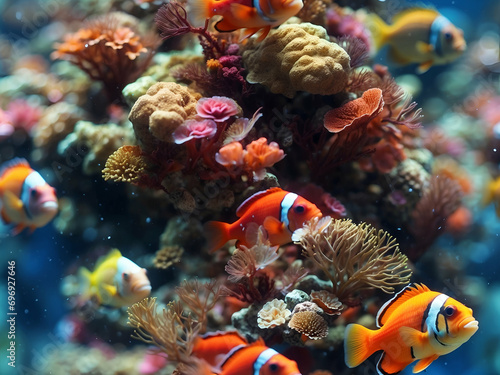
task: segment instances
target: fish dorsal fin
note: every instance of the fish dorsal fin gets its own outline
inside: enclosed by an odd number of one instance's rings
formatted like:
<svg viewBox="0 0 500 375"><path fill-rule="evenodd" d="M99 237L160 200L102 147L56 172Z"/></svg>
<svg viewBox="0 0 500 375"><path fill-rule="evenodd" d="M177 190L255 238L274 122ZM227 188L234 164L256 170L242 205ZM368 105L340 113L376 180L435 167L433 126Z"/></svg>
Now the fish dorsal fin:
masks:
<svg viewBox="0 0 500 375"><path fill-rule="evenodd" d="M382 306L377 315L376 321L378 327L382 327L393 312L400 306L410 299L425 292L431 291L428 287L423 284L419 284L415 283L407 286L393 297L392 299L388 301Z"/></svg>
<svg viewBox="0 0 500 375"><path fill-rule="evenodd" d="M411 14L413 19L416 15L416 12L421 12L421 14L426 16L430 18L434 16L435 17L436 17L440 14L437 10L430 8L413 7L406 9L399 12L392 17L392 24L395 24L402 19L407 16Z"/></svg>
<svg viewBox="0 0 500 375"><path fill-rule="evenodd" d="M27 160L23 158L14 158L4 163L0 168L0 178L2 178L5 173L6 172L10 169L18 166L22 166L27 168L31 168Z"/></svg>
<svg viewBox="0 0 500 375"><path fill-rule="evenodd" d="M109 259L122 257L122 255L120 251L118 249L114 248L107 254L100 257L99 258L96 263L94 267L94 271L106 261Z"/></svg>
<svg viewBox="0 0 500 375"><path fill-rule="evenodd" d="M285 191L280 188L276 187L274 187L267 190L258 192L254 194L245 200L238 208L236 212L237 217L242 217L253 204L258 200L265 196L279 192L283 192Z"/></svg>

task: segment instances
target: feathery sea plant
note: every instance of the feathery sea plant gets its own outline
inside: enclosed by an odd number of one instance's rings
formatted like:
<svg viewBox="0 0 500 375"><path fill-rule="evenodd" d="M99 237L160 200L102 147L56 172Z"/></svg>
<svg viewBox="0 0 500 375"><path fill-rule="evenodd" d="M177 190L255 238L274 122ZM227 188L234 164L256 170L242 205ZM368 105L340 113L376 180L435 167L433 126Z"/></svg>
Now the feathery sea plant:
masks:
<svg viewBox="0 0 500 375"><path fill-rule="evenodd" d="M295 232L293 239L295 243L302 246L304 256L312 260L314 264L332 283L332 293L338 297L341 302L349 303L362 292L369 289L379 289L386 293L394 293L395 287L406 284L410 281L411 271L407 265L408 258L401 253L395 239L383 230L378 230L365 223L357 225L348 219L336 220L329 218L320 219L316 218L305 224L303 228Z"/></svg>
<svg viewBox="0 0 500 375"><path fill-rule="evenodd" d="M194 339L198 334L202 325L190 315L183 312L183 308L179 302L171 302L160 311L156 301L156 297L150 298L148 297L128 308L128 324L135 328L132 338L142 341L148 344L154 345L166 353L170 361L189 365L191 362L191 354L193 347Z"/></svg>

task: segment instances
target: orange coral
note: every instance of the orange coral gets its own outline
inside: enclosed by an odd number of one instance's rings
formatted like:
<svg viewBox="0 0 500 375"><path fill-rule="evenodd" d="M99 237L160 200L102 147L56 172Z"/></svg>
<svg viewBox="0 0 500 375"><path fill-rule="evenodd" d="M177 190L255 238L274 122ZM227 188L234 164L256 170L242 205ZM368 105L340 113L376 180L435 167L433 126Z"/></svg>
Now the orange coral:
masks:
<svg viewBox="0 0 500 375"><path fill-rule="evenodd" d="M82 69L92 78L103 83L107 92L111 99L119 98L124 86L139 76L146 68L158 43L158 39L154 37L141 37L129 23L115 15L108 15L85 22L81 29L75 33L66 36L63 43L59 43L55 45L56 50L50 55L54 59L61 59L70 61ZM138 59L143 55L144 59Z"/></svg>
<svg viewBox="0 0 500 375"><path fill-rule="evenodd" d="M216 161L220 164L229 169L241 166L244 164L244 158L246 151L243 150L243 147L240 142L232 142L224 146L223 146L215 156Z"/></svg>
<svg viewBox="0 0 500 375"><path fill-rule="evenodd" d="M347 103L341 107L333 109L326 113L324 120L324 125L327 130L333 133L337 133L348 127L356 128L361 125L366 124L378 115L383 110L384 102L382 95L382 90L378 88L373 88L364 92L361 97Z"/></svg>
<svg viewBox="0 0 500 375"><path fill-rule="evenodd" d="M247 152L244 157L245 165L246 168L254 171L257 177L262 177L266 167L270 167L284 158L284 151L280 149L277 143L273 142L267 145L267 138L262 137L257 140L252 142L245 147Z"/></svg>

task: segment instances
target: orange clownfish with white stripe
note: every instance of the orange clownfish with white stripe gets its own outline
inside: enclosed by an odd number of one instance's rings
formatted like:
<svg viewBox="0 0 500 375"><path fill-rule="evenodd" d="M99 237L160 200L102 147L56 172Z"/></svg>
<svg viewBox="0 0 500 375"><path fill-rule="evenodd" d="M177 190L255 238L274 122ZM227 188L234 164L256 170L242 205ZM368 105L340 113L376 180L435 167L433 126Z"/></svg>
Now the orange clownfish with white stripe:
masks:
<svg viewBox="0 0 500 375"><path fill-rule="evenodd" d="M47 183L40 174L31 168L25 159L16 158L5 163L0 170L0 199L1 215L3 223L15 226L11 233L15 235L19 233L24 229L29 228L32 230L44 226L54 218L58 211L58 203L54 188L47 184Z"/></svg>
<svg viewBox="0 0 500 375"><path fill-rule="evenodd" d="M300 375L296 362L287 358L273 349L266 346L262 338L250 344L236 332L216 332L197 338L194 344L192 355L205 361L211 368L213 372L219 375Z"/></svg>
<svg viewBox="0 0 500 375"><path fill-rule="evenodd" d="M240 29L245 29L241 36L241 40L247 38L260 31L259 40L263 40L267 35L271 28L282 24L291 17L296 15L303 7L303 0L187 0L190 17L195 25L200 26L204 24L205 20L217 15L223 18L215 24L215 29L220 32L231 32Z"/></svg>
<svg viewBox="0 0 500 375"><path fill-rule="evenodd" d="M377 326L381 328L377 330L370 330L358 324L347 325L345 341L345 360L348 367L352 368L357 366L367 359L374 352L382 350L383 353L377 365L378 373L385 375L398 373L414 361L418 361L413 369L413 373L418 373L424 370L435 360L442 355L450 353L469 340L478 329L478 323L473 316L472 310L456 300L444 294L432 291L423 284L416 284L408 286L382 306L377 316Z"/></svg>
<svg viewBox="0 0 500 375"><path fill-rule="evenodd" d="M236 214L240 219L231 224L214 221L208 222L205 226L209 252L213 252L220 248L228 241L232 239L238 239L237 246L251 247L253 234L256 238L257 230L254 234L251 229L256 229L261 225L265 230L271 245L283 245L291 242L293 232L303 226L305 222L315 217L322 217L322 213L315 205L299 195L275 187L256 193L243 202L237 209Z"/></svg>

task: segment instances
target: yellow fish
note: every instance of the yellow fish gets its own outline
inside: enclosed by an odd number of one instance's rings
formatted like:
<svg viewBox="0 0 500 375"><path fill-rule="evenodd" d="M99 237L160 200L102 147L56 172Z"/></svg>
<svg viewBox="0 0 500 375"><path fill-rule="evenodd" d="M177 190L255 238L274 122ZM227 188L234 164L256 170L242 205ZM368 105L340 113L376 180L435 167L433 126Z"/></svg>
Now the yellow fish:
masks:
<svg viewBox="0 0 500 375"><path fill-rule="evenodd" d="M120 307L129 306L149 296L151 289L150 282L146 274L146 269L140 267L129 259L122 256L121 252L117 249L113 249L110 253L99 258L93 272L84 267L80 268L79 273L83 287L81 294L84 299L96 299L97 303L107 305L113 307Z"/></svg>
<svg viewBox="0 0 500 375"><path fill-rule="evenodd" d="M377 365L378 373L385 375L396 374L414 361L418 361L413 369L414 374L423 371L435 360L440 356L451 352L467 341L478 330L478 323L473 316L472 310L456 300L444 294L432 291L423 284L415 284L408 286L382 306L377 316L377 326L381 328L377 330L370 330L358 324L351 324L347 326L345 336L345 360L348 367L352 368L359 365L375 352L382 349L383 353Z"/></svg>
<svg viewBox="0 0 500 375"><path fill-rule="evenodd" d="M496 179L489 182L486 188L485 194L483 197L482 202L483 206L486 206L493 202L495 207L495 211L498 218L500 218L500 177L497 177Z"/></svg>
<svg viewBox="0 0 500 375"><path fill-rule="evenodd" d="M396 62L404 65L415 63L419 63L418 73L426 72L431 66L450 63L462 55L466 48L466 43L463 36L463 31L454 26L448 19L435 10L423 8L412 8L403 11L393 17L393 23L388 26L377 14L371 14L368 22L377 51L386 44L390 46L389 56Z"/></svg>

